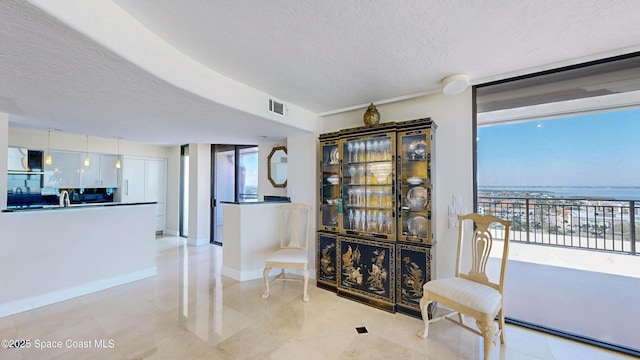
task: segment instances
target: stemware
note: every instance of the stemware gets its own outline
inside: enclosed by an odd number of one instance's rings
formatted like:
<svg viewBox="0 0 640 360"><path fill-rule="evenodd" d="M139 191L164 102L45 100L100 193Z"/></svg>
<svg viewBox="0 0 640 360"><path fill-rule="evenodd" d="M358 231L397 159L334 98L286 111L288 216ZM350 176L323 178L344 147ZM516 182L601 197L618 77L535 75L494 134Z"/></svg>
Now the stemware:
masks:
<svg viewBox="0 0 640 360"><path fill-rule="evenodd" d="M353 143L349 142L347 143L347 147L349 154L349 162L352 162L352 155L353 147Z"/></svg>
<svg viewBox="0 0 640 360"><path fill-rule="evenodd" d="M352 184L355 183L355 178L356 170L355 166L350 166L348 170L348 172L351 177L350 181Z"/></svg>
<svg viewBox="0 0 640 360"><path fill-rule="evenodd" d="M366 147L367 159L365 160L369 161L372 161L372 142L371 140L367 140L366 143Z"/></svg>
<svg viewBox="0 0 640 360"><path fill-rule="evenodd" d="M387 212L385 216L385 221L387 229L387 233L391 233L391 216L389 212Z"/></svg>
<svg viewBox="0 0 640 360"><path fill-rule="evenodd" d="M390 147L391 149L391 139L388 138L384 140L384 160L390 160L391 158Z"/></svg>
<svg viewBox="0 0 640 360"><path fill-rule="evenodd" d="M371 198L372 190L371 188L366 188L365 191L365 204L366 206L370 206L371 202Z"/></svg>
<svg viewBox="0 0 640 360"><path fill-rule="evenodd" d="M384 189L376 189L375 192L376 195L378 195L378 206L382 207L384 206L382 202L382 196L384 193Z"/></svg>
<svg viewBox="0 0 640 360"><path fill-rule="evenodd" d="M384 191L384 202L385 206L386 206L390 205L391 201L391 188L385 188Z"/></svg>
<svg viewBox="0 0 640 360"><path fill-rule="evenodd" d="M366 161L366 156L365 152L366 150L366 146L364 141L360 141L358 144L359 149L360 153L360 160L358 161Z"/></svg>
<svg viewBox="0 0 640 360"><path fill-rule="evenodd" d="M349 229L353 229L353 224L354 216L353 209L350 209L348 214L349 224Z"/></svg>
<svg viewBox="0 0 640 360"><path fill-rule="evenodd" d="M379 140L374 140L372 143L373 160L376 161L376 160L380 160L380 156L379 151L380 145L378 141Z"/></svg>
<svg viewBox="0 0 640 360"><path fill-rule="evenodd" d="M365 173L365 167L364 165L360 165L359 167L358 165L357 171L359 176L358 183L360 184L364 184L365 177L364 179Z"/></svg>
<svg viewBox="0 0 640 360"><path fill-rule="evenodd" d="M354 212L354 225L353 229L358 229L360 225L359 226L361 218L361 214L360 210L356 209Z"/></svg>
<svg viewBox="0 0 640 360"><path fill-rule="evenodd" d="M362 205L361 202L362 189L361 188L357 188L353 190L356 198L355 204L359 206Z"/></svg>
<svg viewBox="0 0 640 360"><path fill-rule="evenodd" d="M372 232L372 228L373 228L375 224L374 223L372 211L367 211L367 221L366 226L367 231Z"/></svg>
<svg viewBox="0 0 640 360"><path fill-rule="evenodd" d="M378 232L382 233L385 228L385 216L383 211L379 211L377 214ZM386 232L388 232L387 230Z"/></svg>

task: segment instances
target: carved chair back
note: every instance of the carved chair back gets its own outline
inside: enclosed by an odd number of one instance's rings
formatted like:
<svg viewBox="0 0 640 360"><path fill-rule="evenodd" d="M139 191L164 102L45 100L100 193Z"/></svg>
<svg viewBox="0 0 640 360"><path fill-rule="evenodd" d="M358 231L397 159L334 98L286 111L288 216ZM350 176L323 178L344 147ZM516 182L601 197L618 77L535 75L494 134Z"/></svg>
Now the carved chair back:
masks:
<svg viewBox="0 0 640 360"><path fill-rule="evenodd" d="M504 279L509 247L509 236L511 221L503 220L491 215L482 215L474 213L462 216L458 216L459 225L458 244L456 267L456 276L470 280L490 286L498 290L502 293L504 285ZM494 242L491 225L498 224L499 226L493 227L493 231L502 233L504 239L499 278L497 283L489 281L486 270L489 258ZM471 269L467 274L461 273L461 258L463 255L464 231L464 222L468 220L473 221L474 227L470 245L471 259Z"/></svg>
<svg viewBox="0 0 640 360"><path fill-rule="evenodd" d="M311 207L303 204L289 204L281 206L281 239L280 244L281 248L307 249L311 217Z"/></svg>

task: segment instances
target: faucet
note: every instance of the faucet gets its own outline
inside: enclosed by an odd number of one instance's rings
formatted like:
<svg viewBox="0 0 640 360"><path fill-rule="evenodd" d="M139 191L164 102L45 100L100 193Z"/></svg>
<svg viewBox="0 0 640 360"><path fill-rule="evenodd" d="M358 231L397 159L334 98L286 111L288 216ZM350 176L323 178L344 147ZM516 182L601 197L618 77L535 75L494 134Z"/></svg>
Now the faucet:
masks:
<svg viewBox="0 0 640 360"><path fill-rule="evenodd" d="M62 190L59 195L59 206L62 207L67 207L70 205L70 201L68 192L66 190Z"/></svg>

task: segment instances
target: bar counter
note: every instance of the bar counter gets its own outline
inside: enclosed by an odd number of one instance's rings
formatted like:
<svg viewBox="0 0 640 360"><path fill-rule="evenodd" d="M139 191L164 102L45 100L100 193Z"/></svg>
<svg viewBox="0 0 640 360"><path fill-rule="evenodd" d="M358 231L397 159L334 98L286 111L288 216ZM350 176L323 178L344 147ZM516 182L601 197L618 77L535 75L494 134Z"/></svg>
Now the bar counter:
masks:
<svg viewBox="0 0 640 360"><path fill-rule="evenodd" d="M3 235L0 239L0 281L2 288L0 295L0 317L6 316L152 276L156 275L155 203L145 203L127 204L113 203L97 205L72 206L65 208L17 209L0 213L0 226L3 230Z"/></svg>

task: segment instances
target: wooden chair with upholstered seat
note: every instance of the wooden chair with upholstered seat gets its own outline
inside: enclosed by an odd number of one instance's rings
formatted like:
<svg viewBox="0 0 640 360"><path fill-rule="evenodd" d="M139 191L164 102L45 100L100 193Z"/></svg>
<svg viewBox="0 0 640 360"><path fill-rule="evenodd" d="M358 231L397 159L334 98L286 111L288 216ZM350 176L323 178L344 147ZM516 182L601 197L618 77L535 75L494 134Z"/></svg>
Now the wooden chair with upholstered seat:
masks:
<svg viewBox="0 0 640 360"><path fill-rule="evenodd" d="M428 336L429 323L443 319L449 320L478 335L482 336L484 340L484 359L488 359L490 352L496 341L496 337L499 333L501 343L505 345L504 320L504 283L506 266L508 257L510 221L506 221L491 215L470 214L458 217L459 226L455 277L432 280L423 285L423 296L420 301L420 306L424 325L423 329L418 332L418 336L424 339ZM489 257L493 244L491 229L495 229L504 234L504 240L498 283L490 281L486 273ZM472 221L475 227L470 241L471 263L471 270L465 274L461 273L461 260L463 253L463 244L465 240L463 228L467 221ZM435 302L454 311L454 312L428 320L428 304ZM475 318L479 331L465 324L463 314ZM495 330L494 320L498 315L498 334ZM450 316L458 314L458 319L454 320ZM492 228L492 223L498 226Z"/></svg>
<svg viewBox="0 0 640 360"><path fill-rule="evenodd" d="M270 288L269 273L272 268L281 268L280 274L275 277L271 281L278 279L283 280L300 280L300 278L285 277L285 269L294 269L298 270L302 273L303 287L303 301L309 301L308 290L308 280L309 276L308 265L308 241L310 228L311 214L311 207L303 204L288 204L280 207L281 211L281 219L280 242L279 249L266 259L263 274L265 285L265 291L261 298L266 299L269 297Z"/></svg>

